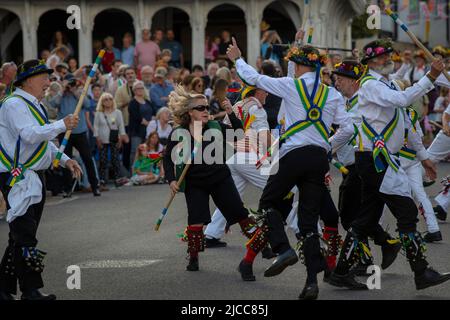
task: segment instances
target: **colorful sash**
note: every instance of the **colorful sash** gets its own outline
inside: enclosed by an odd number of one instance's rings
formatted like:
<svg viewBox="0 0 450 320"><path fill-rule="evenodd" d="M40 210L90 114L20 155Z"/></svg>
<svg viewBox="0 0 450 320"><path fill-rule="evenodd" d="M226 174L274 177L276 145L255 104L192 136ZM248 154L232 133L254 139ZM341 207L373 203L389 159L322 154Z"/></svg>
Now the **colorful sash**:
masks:
<svg viewBox="0 0 450 320"><path fill-rule="evenodd" d="M409 160L415 160L417 152L415 150L407 148L409 130L405 129L404 141L404 145L403 146L399 152L399 156ZM409 106L406 110L406 114L411 122L413 132L416 132L415 126L417 122L418 118L418 115L416 111L410 107Z"/></svg>
<svg viewBox="0 0 450 320"><path fill-rule="evenodd" d="M285 140L291 136L306 129L312 125L314 125L317 130L324 140L328 143L329 132L325 124L322 120L322 112L327 100L329 91L329 87L321 83L313 98L308 93L307 87L303 79L295 79L295 84L303 106L307 114L306 119L298 121L293 124L281 135L280 140L281 141Z"/></svg>
<svg viewBox="0 0 450 320"><path fill-rule="evenodd" d="M36 164L43 157L46 152L48 145L47 141L42 142L28 159L28 160L23 163L19 162L21 139L19 134L16 146L13 159L8 155L2 145L0 143L0 160L5 167L10 171L11 175L8 181L8 185L11 187L17 182L21 180L25 171L29 168ZM31 102L24 98L18 95L12 95L7 98L15 97L22 99L26 104L32 114L37 121L42 126L48 123L48 119L46 115L41 113ZM3 102L7 100L5 99Z"/></svg>
<svg viewBox="0 0 450 320"><path fill-rule="evenodd" d="M382 131L379 135L372 127L371 127L363 115L362 129L364 133L373 143L373 156L375 167L377 172L383 172L386 168L381 158L381 154L396 173L399 169L399 165L391 158L391 155L387 149L385 144L388 142L398 123L399 119L399 113L397 108L395 114L393 118Z"/></svg>
<svg viewBox="0 0 450 320"><path fill-rule="evenodd" d="M254 115L250 115L248 111L246 113L243 108L245 104L244 102L244 105L236 107L238 108L239 117L242 122L243 126L244 132L247 131L251 124L255 121L255 117Z"/></svg>
<svg viewBox="0 0 450 320"><path fill-rule="evenodd" d="M368 74L359 80L360 82L360 86L361 86L369 80L377 80L376 78L369 74Z"/></svg>

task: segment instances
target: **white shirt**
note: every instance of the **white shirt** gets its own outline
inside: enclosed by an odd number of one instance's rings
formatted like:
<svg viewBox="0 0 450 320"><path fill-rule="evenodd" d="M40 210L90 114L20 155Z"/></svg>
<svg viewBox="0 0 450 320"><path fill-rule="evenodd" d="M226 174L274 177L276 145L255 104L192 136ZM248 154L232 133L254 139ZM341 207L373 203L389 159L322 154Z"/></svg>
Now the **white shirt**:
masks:
<svg viewBox="0 0 450 320"><path fill-rule="evenodd" d="M150 121L146 129L146 139L153 132L157 130L157 131L159 138L169 138L170 134L172 131L172 127L169 123L164 130L159 120L155 118L155 120Z"/></svg>
<svg viewBox="0 0 450 320"><path fill-rule="evenodd" d="M440 86L450 88L450 83L444 75L445 74L441 73L436 80L435 83L436 86ZM450 74L450 72L446 72L449 74Z"/></svg>
<svg viewBox="0 0 450 320"><path fill-rule="evenodd" d="M0 108L0 143L10 158L14 157L16 145L19 135L21 138L21 145L19 159L20 164L26 162L43 141L48 141L48 147L44 156L30 169L35 170L44 170L49 168L59 149L50 141L66 130L66 128L63 120L41 126L34 117L25 102L19 98L13 97L6 100ZM30 101L42 114L45 114L37 99L33 96L18 87L13 94L23 97ZM65 154L61 159L61 165L65 166L65 162L69 159ZM8 172L7 168L0 162L0 172Z"/></svg>
<svg viewBox="0 0 450 320"><path fill-rule="evenodd" d="M286 129L296 122L301 120L305 120L307 115L305 109L302 104L293 79L288 77L278 78L273 78L259 74L256 70L240 58L236 62L237 73L248 83L282 98L284 102L285 124ZM330 137L330 142L333 147L341 145L348 142L353 132L353 128L350 117L345 110L345 101L341 94L333 88L330 87L327 101L323 110L322 119L328 130L333 122L341 127L331 139ZM286 140L281 147L280 152L280 158L293 149L310 145L315 145L324 148L327 152L331 149L330 144L326 142L314 126L310 126L299 133L293 135ZM311 92L313 88L315 77L315 72L308 72L299 77L305 81L308 91Z"/></svg>
<svg viewBox="0 0 450 320"><path fill-rule="evenodd" d="M400 80L404 79L406 75L410 73L412 69L412 65L409 63L403 63L399 69L393 74L389 75L389 79L392 80ZM407 80L409 81L409 77Z"/></svg>
<svg viewBox="0 0 450 320"><path fill-rule="evenodd" d="M359 97L359 104L358 109L360 113L377 133L381 133L388 123L393 119L396 109L402 110L410 105L419 98L434 88L430 80L425 76L412 86L403 91L397 91L389 87L391 84L382 76L373 70L369 70L369 74L378 80L368 80L361 86L358 93ZM397 153L403 147L405 128L411 128L411 123L404 111L400 112L400 119L390 138L385 144L391 154ZM361 127L362 121L362 117L357 125L362 137L364 150L373 151L373 143L363 132ZM417 141L417 136L413 134L411 139L416 140L412 142L413 150L420 151L421 140ZM419 152L417 156L419 160L423 160L423 157L427 158L427 155Z"/></svg>

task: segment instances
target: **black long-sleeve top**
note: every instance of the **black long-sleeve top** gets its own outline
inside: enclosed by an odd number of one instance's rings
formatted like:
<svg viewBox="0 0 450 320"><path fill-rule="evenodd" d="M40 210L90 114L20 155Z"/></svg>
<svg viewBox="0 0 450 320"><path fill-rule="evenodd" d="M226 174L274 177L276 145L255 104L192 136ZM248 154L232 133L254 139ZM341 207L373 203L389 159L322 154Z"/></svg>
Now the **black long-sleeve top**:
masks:
<svg viewBox="0 0 450 320"><path fill-rule="evenodd" d="M202 140L202 152L199 151L196 156L196 160L190 167L185 177L185 180L194 185L210 185L227 177L231 174L229 169L225 162L227 144L226 137L226 129L242 129L243 127L241 120L239 120L233 112L228 116L232 125L231 127L220 122L219 123L223 136L223 158L221 163L206 164L202 157L200 164L198 156L203 155L203 152L207 146L214 142L214 137L208 141ZM171 156L173 148L176 147L179 141L172 141L173 136L175 140L177 130L186 129L189 133L189 128L181 126L174 129L171 134L168 144L166 147L163 163L165 172L165 176L169 183L176 180L177 178L175 174L175 164ZM191 151L194 149L194 139L190 133ZM203 135L211 127L205 126L202 132ZM212 146L207 149L211 150ZM210 153L214 156L214 152Z"/></svg>

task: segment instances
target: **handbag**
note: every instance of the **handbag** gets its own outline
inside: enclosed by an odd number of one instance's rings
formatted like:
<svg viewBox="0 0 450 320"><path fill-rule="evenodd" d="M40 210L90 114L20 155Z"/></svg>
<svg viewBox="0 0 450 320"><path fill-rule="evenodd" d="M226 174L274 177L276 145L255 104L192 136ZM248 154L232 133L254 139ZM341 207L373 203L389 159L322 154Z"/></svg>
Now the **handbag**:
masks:
<svg viewBox="0 0 450 320"><path fill-rule="evenodd" d="M104 113L105 120L110 131L109 138L109 142L114 144L119 142L119 130L115 129L111 129L111 127L105 114Z"/></svg>

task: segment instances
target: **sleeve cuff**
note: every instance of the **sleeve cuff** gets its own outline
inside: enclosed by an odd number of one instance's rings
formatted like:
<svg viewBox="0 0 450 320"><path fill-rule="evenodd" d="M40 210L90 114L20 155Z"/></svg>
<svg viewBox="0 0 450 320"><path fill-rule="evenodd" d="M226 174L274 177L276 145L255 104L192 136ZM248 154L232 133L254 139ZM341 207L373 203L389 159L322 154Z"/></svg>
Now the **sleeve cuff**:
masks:
<svg viewBox="0 0 450 320"><path fill-rule="evenodd" d="M429 159L429 155L427 151L424 149L422 150L417 152L416 157L419 161L423 161L424 160Z"/></svg>
<svg viewBox="0 0 450 320"><path fill-rule="evenodd" d="M434 89L434 86L430 79L425 75L418 81L418 85L423 88L426 92L428 92Z"/></svg>
<svg viewBox="0 0 450 320"><path fill-rule="evenodd" d="M61 158L60 163L62 167L66 168L66 162L71 159L67 156L67 155L63 153Z"/></svg>

